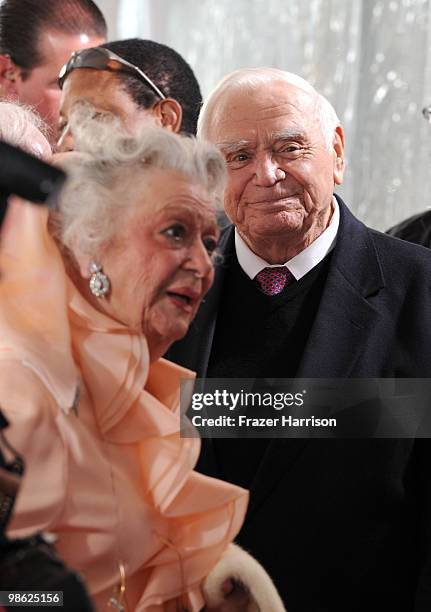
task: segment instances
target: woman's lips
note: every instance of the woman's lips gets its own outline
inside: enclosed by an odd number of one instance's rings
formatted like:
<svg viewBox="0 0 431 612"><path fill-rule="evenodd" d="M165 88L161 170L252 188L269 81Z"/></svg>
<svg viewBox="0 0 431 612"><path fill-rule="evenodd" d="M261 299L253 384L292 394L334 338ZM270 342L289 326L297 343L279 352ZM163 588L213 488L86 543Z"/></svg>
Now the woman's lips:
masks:
<svg viewBox="0 0 431 612"><path fill-rule="evenodd" d="M171 288L166 292L170 300L179 308L188 313L192 313L194 310L196 305L201 298L201 293L189 288L183 287L177 288Z"/></svg>

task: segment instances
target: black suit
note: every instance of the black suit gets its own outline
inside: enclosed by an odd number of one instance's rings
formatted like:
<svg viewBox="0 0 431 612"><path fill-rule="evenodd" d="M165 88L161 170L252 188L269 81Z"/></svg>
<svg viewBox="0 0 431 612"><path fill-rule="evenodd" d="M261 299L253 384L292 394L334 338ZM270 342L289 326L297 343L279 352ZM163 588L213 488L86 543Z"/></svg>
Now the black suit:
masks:
<svg viewBox="0 0 431 612"><path fill-rule="evenodd" d="M429 440L326 440L287 439L270 441L251 485L251 502L246 520L238 540L260 560L275 580L289 612L387 611L398 612L431 610L430 524L431 456ZM306 378L355 377L431 377L431 254L425 249L408 244L367 228L353 216L339 199L340 207L340 228L319 307L297 370L297 376ZM198 376L205 376L215 330L217 309L224 278L234 246L232 227L224 232L220 248L226 259L217 271L215 283L186 338L172 347L168 357L198 372ZM199 468L206 473L229 479L229 474L221 474L210 441L205 441Z"/></svg>

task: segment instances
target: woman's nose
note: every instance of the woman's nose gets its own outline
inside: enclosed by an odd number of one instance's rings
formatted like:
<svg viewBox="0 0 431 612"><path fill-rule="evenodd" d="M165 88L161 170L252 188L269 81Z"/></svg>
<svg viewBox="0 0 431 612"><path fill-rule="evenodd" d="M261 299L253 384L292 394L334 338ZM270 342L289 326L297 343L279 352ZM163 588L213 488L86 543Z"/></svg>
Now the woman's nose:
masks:
<svg viewBox="0 0 431 612"><path fill-rule="evenodd" d="M210 253L208 251L204 243L200 240L195 240L189 251L189 259L186 266L193 271L197 277L204 278L213 273L213 265Z"/></svg>

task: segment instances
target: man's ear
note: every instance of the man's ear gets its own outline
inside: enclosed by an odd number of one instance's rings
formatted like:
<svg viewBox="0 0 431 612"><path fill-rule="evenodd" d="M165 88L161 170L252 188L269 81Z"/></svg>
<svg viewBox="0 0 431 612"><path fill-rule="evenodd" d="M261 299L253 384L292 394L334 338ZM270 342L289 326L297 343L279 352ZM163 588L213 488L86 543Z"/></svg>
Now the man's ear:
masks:
<svg viewBox="0 0 431 612"><path fill-rule="evenodd" d="M182 118L182 108L178 101L177 101L172 98L168 98L160 101L154 108L154 113L157 117L162 127L164 127L175 133L179 132L181 128Z"/></svg>
<svg viewBox="0 0 431 612"><path fill-rule="evenodd" d="M0 54L0 95L6 97L15 97L18 93L16 84L18 79L20 70L8 55Z"/></svg>
<svg viewBox="0 0 431 612"><path fill-rule="evenodd" d="M339 125L335 130L333 140L333 149L335 154L334 167L334 180L335 184L342 184L345 167L344 148L344 133L343 128Z"/></svg>

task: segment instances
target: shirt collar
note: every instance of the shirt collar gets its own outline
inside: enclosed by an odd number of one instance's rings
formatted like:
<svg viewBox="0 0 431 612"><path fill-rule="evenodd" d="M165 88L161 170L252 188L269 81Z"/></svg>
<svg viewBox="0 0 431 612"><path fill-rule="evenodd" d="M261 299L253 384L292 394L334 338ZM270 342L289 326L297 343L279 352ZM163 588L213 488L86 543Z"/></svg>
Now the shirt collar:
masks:
<svg viewBox="0 0 431 612"><path fill-rule="evenodd" d="M340 216L338 203L333 196L333 213L330 223L320 236L301 252L288 261L282 264L288 268L297 281L304 276L323 260L332 250L335 246L339 223ZM235 248L239 264L245 273L252 279L265 267L277 267L270 264L253 252L243 240L235 227Z"/></svg>

